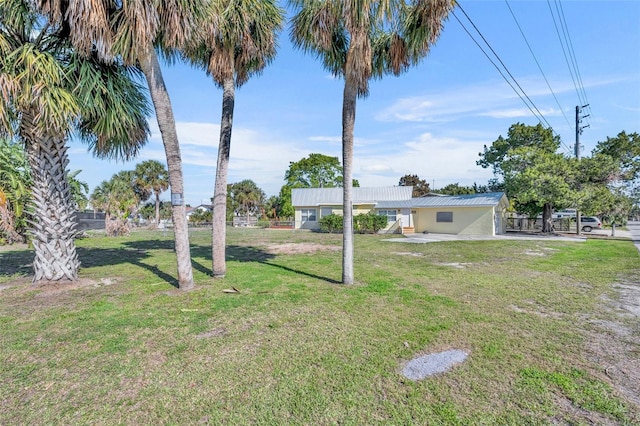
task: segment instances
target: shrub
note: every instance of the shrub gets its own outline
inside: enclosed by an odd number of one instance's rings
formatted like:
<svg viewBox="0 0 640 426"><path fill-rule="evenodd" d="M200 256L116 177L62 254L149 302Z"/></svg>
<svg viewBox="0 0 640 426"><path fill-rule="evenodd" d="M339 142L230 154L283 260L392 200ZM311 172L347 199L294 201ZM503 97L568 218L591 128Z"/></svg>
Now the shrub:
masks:
<svg viewBox="0 0 640 426"><path fill-rule="evenodd" d="M325 232L334 233L338 233L342 232L343 228L343 216L335 214L333 214L322 217L319 222L321 230Z"/></svg>
<svg viewBox="0 0 640 426"><path fill-rule="evenodd" d="M360 214L354 217L354 228L356 232L365 233L371 232L376 233L387 226L387 220L386 216L379 215L373 212L370 212L366 214Z"/></svg>

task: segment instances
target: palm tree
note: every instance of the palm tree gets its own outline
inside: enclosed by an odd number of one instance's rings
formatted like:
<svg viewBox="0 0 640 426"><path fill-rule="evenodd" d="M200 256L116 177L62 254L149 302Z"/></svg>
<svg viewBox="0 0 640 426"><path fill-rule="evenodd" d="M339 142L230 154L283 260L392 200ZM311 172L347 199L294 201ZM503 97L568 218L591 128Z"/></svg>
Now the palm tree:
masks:
<svg viewBox="0 0 640 426"><path fill-rule="evenodd" d="M225 259L227 180L235 97L235 88L243 85L251 76L261 72L268 63L275 57L277 34L281 27L283 19L283 11L271 0L212 0L210 11L204 30L193 41L186 53L187 58L211 75L215 83L223 89L222 112L213 202L212 237L212 269L214 278L226 275L226 263Z"/></svg>
<svg viewBox="0 0 640 426"><path fill-rule="evenodd" d="M252 180L247 179L237 183L231 184L229 190L233 204L236 208L234 212L238 215L242 213L246 215L248 225L251 214L257 215L263 207L265 199L264 191L255 184Z"/></svg>
<svg viewBox="0 0 640 426"><path fill-rule="evenodd" d="M82 170L78 170L68 173L67 176L70 188L72 201L75 209L81 211L85 209L89 201L87 195L89 191L89 187L87 183L83 181L81 181L77 178L78 174L82 172Z"/></svg>
<svg viewBox="0 0 640 426"><path fill-rule="evenodd" d="M153 193L155 196L155 221L157 227L160 222L160 194L169 188L168 173L165 166L160 162L156 160L148 160L136 165L135 172L135 181L136 185L144 190L144 192Z"/></svg>
<svg viewBox="0 0 640 426"><path fill-rule="evenodd" d="M103 64L95 55L79 56L67 39L68 21L49 22L32 9L32 2L25 0L0 0L0 122L4 131L15 135L26 151L32 177L33 220L31 224L32 241L35 250L34 281L76 279L79 266L74 240L75 231L72 216L74 211L67 176L67 141L70 131L75 130L96 156L128 159L135 155L146 140L148 130L145 117L148 112L147 102L140 86L132 80L132 71L119 63Z"/></svg>
<svg viewBox="0 0 640 426"><path fill-rule="evenodd" d="M455 0L417 0L410 2L403 0L378 1L372 0L290 0L296 14L292 20L291 38L297 47L315 54L322 59L324 67L335 75L344 78L342 117L343 197L343 262L342 283L353 284L353 227L352 196L353 140L357 97L367 97L369 80L373 77L379 78L388 73L398 75L427 55L430 47L438 38L443 26L443 22L455 5Z"/></svg>
<svg viewBox="0 0 640 426"><path fill-rule="evenodd" d="M105 229L107 234L112 236L125 235L129 233L128 219L136 213L140 200L139 195L136 191L135 184L136 179L135 172L131 171L122 171L112 176L109 181L104 181L96 187L91 195L91 202L95 209L105 212Z"/></svg>
<svg viewBox="0 0 640 426"><path fill-rule="evenodd" d="M68 23L69 36L75 48L86 56L94 54L106 60L112 60L116 56L126 64L137 65L145 76L155 111L164 146L168 169L172 203L172 217L174 229L179 285L180 289L190 289L194 285L188 234L188 224L184 199L184 183L179 143L171 104L154 45L163 50L171 58L175 51L183 47L198 25L205 10L204 0L185 0L167 1L131 0L126 2L115 0L80 2L69 2L65 0L39 0L40 7L55 23L64 20Z"/></svg>

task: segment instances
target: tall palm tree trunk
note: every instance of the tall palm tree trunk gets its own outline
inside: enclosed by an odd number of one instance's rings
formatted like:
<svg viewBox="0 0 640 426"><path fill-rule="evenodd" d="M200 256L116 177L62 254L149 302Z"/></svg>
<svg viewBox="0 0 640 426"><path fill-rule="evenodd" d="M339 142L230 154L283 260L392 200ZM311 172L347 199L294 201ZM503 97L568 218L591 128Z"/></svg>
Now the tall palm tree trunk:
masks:
<svg viewBox="0 0 640 426"><path fill-rule="evenodd" d="M48 135L38 137L38 133L33 131L31 112L24 112L20 132L24 140L32 175L32 190L34 213L34 219L30 222L35 252L33 281L77 280L80 264L74 240L76 232L73 217L74 209L71 200L70 187L67 180L67 172L68 158L65 138Z"/></svg>
<svg viewBox="0 0 640 426"><path fill-rule="evenodd" d="M215 184L214 190L212 228L212 269L214 277L224 277L226 273L226 251L225 247L226 243L226 217L228 166L229 162L235 95L235 90L233 77L227 77L223 83L223 94L222 113Z"/></svg>
<svg viewBox="0 0 640 426"><path fill-rule="evenodd" d="M353 143L356 112L357 89L356 85L347 74L345 78L345 84L343 96L342 127L343 125L342 138L343 176L343 259L342 284L353 284L354 280L353 227L352 177L353 159Z"/></svg>
<svg viewBox="0 0 640 426"><path fill-rule="evenodd" d="M172 215L178 271L178 282L180 289L191 289L194 285L188 235L188 225L184 200L184 186L180 150L174 118L168 93L162 75L156 52L150 43L145 52L140 59L140 66L147 80L165 150L169 175L170 188L172 195ZM174 205L173 194L179 194L181 202Z"/></svg>

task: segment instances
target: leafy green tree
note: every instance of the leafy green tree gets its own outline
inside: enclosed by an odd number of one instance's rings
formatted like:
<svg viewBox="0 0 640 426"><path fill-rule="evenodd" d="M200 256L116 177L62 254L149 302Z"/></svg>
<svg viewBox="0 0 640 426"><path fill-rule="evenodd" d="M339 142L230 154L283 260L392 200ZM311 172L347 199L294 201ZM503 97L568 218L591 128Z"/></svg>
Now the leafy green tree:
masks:
<svg viewBox="0 0 640 426"><path fill-rule="evenodd" d="M553 153L533 147L519 147L510 151L502 165L507 193L512 195L517 210L535 217L541 210L543 215L543 225L542 232L552 232L552 214L554 207L561 208L567 207L572 204L574 193L573 183L576 179L576 171L573 161L558 153Z"/></svg>
<svg viewBox="0 0 640 426"><path fill-rule="evenodd" d="M289 218L293 218L295 214L295 210L292 205L292 186L285 185L281 187L279 195L279 205L278 216L283 217Z"/></svg>
<svg viewBox="0 0 640 426"><path fill-rule="evenodd" d="M417 175L410 175L408 174L401 177L399 181L399 186L412 186L413 188L412 197L417 198L422 197L428 195L431 190L429 185L426 180L422 179Z"/></svg>
<svg viewBox="0 0 640 426"><path fill-rule="evenodd" d="M387 74L399 75L428 54L429 49L436 41L443 27L443 22L455 5L454 0L419 0L412 2L396 0L382 2L370 0L347 1L325 0L292 0L293 14L291 36L295 45L305 51L316 54L322 61L324 67L334 75L344 78L342 117L342 155L344 188L343 193L343 262L342 283L353 284L353 232L352 189L353 145L357 98L367 96L371 77L380 78Z"/></svg>
<svg viewBox="0 0 640 426"><path fill-rule="evenodd" d="M519 123L510 126L507 138L500 137L489 147L485 146L477 163L484 168L491 167L495 175L502 177L507 194L514 203L517 210L534 216L543 211L543 232L552 232L552 213L554 206L560 208L568 206L572 198L572 183L576 178L576 171L567 158L556 152L560 146L559 136L554 136L552 130L541 125L529 126Z"/></svg>
<svg viewBox="0 0 640 426"><path fill-rule="evenodd" d="M531 147L539 149L546 152L556 152L560 146L560 141L559 136L554 136L552 129L546 128L540 124L533 126L529 126L522 123L516 123L509 128L507 138L503 138L501 134L490 147L484 146L484 151L479 154L480 158L476 163L485 169L491 167L495 175L499 176L503 174L501 167L512 149L523 147Z"/></svg>
<svg viewBox="0 0 640 426"><path fill-rule="evenodd" d="M152 193L155 195L155 223L157 227L160 222L160 195L169 188L168 172L164 164L156 160L148 160L136 165L134 172L136 186L141 189L142 197L140 197L142 201L146 201Z"/></svg>
<svg viewBox="0 0 640 426"><path fill-rule="evenodd" d="M26 236L28 212L27 206L30 201L31 176L29 165L23 149L19 144L4 138L0 138L0 242L14 243L26 241Z"/></svg>
<svg viewBox="0 0 640 426"><path fill-rule="evenodd" d="M285 174L285 184L281 189L279 196L280 202L280 207L278 211L278 215L284 217L293 217L295 212L291 202L291 189L296 188L322 188L343 187L343 169L338 158L317 153L313 153L296 162L291 162L289 167ZM359 187L359 183L357 179L352 179L352 187Z"/></svg>
<svg viewBox="0 0 640 426"><path fill-rule="evenodd" d="M234 216L246 216L247 220L251 216L258 217L260 214L264 205L265 195L264 191L257 186L253 181L248 179L230 185L229 192L234 208Z"/></svg>
<svg viewBox="0 0 640 426"><path fill-rule="evenodd" d="M313 153L296 162L290 162L289 168L285 174L285 180L288 186L292 188L319 188L342 187L343 182L342 177L343 170L338 157L333 157L317 153Z"/></svg>
<svg viewBox="0 0 640 426"><path fill-rule="evenodd" d="M597 215L607 222L625 223L631 207L631 200L625 185L619 186L621 176L628 175L626 168L619 159L600 152L596 149L591 157L586 157L577 162L578 178L575 184L576 191L574 205L582 212L589 215Z"/></svg>
<svg viewBox="0 0 640 426"><path fill-rule="evenodd" d="M140 202L139 194L135 190L135 173L132 171L122 171L112 176L110 180L104 181L94 189L91 195L91 202L95 209L105 212L105 228L107 235L114 236L129 234L129 228L128 219L135 215L138 209Z"/></svg>
<svg viewBox="0 0 640 426"><path fill-rule="evenodd" d="M221 122L213 202L212 245L212 269L214 277L223 277L226 273L226 242L227 183L236 87L240 87L253 76L260 73L276 56L277 34L281 28L284 12L276 4L275 0L211 0L208 16L203 25L203 30L195 33L185 55L191 62L206 70L216 84L223 89Z"/></svg>
<svg viewBox="0 0 640 426"><path fill-rule="evenodd" d="M620 163L620 174L617 178L627 183L632 183L636 188L638 185L637 181L640 177L640 134L636 133L627 134L624 130L615 137L611 138L607 137L605 141L599 142L594 150L594 154L603 154L608 156Z"/></svg>
<svg viewBox="0 0 640 426"><path fill-rule="evenodd" d="M76 25L93 25L94 21L84 20L80 23L65 13L68 2L61 2L65 10L59 10L56 19L47 19L33 9L36 4L46 9L45 2L30 2L26 0L0 0L0 128L0 132L15 134L27 154L31 172L32 185L33 220L31 224L32 241L36 255L34 261L34 281L76 280L80 264L74 243L75 225L73 218L74 209L66 167L68 163L67 142L70 132L74 130L97 156L127 159L135 155L146 140L148 132L146 118L148 107L144 93L133 79L133 71L112 58L103 62L95 55L83 55L69 43L69 30ZM87 38L85 49L90 53L96 45L93 38Z"/></svg>
<svg viewBox="0 0 640 426"><path fill-rule="evenodd" d="M439 189L434 189L434 192L437 193L449 195L458 195L473 194L477 193L475 186L462 186L458 183L453 183L445 186Z"/></svg>
<svg viewBox="0 0 640 426"><path fill-rule="evenodd" d="M279 217L278 211L281 211L281 200L279 196L270 196L265 202L264 208L266 217L270 219L278 219Z"/></svg>

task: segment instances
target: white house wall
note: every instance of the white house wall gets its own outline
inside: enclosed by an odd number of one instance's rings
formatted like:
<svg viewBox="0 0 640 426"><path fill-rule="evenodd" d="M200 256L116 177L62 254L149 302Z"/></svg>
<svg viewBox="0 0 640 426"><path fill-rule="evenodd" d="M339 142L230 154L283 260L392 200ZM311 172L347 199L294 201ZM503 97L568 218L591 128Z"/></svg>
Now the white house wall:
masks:
<svg viewBox="0 0 640 426"><path fill-rule="evenodd" d="M316 206L317 207L306 207L296 208L294 218L295 222L294 229L319 229L319 221L321 212L320 208ZM302 209L316 209L316 221L308 221L302 222Z"/></svg>

